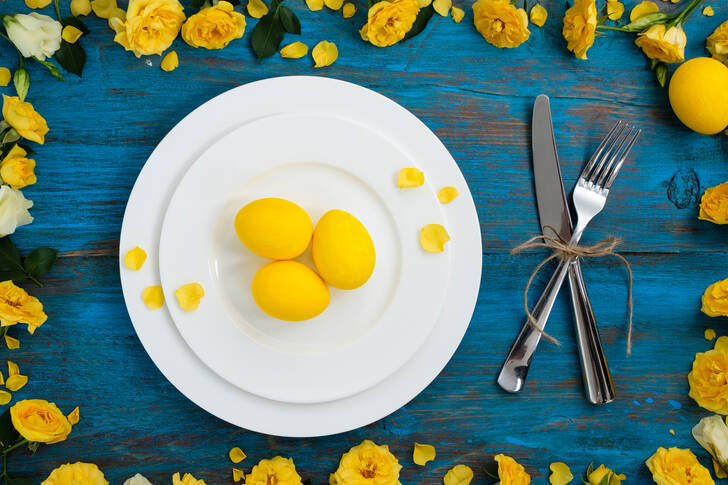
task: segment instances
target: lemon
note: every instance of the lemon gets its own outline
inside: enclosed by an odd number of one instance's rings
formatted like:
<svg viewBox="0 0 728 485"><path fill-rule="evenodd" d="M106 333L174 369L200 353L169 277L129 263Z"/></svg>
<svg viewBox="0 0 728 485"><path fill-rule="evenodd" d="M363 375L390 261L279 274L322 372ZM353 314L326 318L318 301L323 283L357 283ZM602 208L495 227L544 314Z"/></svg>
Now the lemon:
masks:
<svg viewBox="0 0 728 485"><path fill-rule="evenodd" d="M263 312L279 320L292 321L300 321L312 318L323 312L329 304L330 300L329 289L321 278L310 268L296 261L276 261L263 266L255 275L252 282L252 294L255 302Z"/></svg>
<svg viewBox="0 0 728 485"><path fill-rule="evenodd" d="M372 274L375 264L375 248L369 233L361 222L349 213L341 210L331 210L322 216L315 228L312 245L312 255L317 269L322 278L330 285L337 288L346 290L358 288L364 284Z"/></svg>
<svg viewBox="0 0 728 485"><path fill-rule="evenodd" d="M311 219L303 209L294 203L280 198L262 198L254 201L246 205L238 211L234 222L236 233L243 244L254 253L263 257L277 260L292 259L302 254L308 246L312 237L313 225Z"/></svg>
<svg viewBox="0 0 728 485"><path fill-rule="evenodd" d="M701 57L692 59L679 66L673 75L669 87L669 97L672 108L679 119L689 128L699 133L710 135L723 131L728 125L728 68L720 62L711 58Z"/></svg>

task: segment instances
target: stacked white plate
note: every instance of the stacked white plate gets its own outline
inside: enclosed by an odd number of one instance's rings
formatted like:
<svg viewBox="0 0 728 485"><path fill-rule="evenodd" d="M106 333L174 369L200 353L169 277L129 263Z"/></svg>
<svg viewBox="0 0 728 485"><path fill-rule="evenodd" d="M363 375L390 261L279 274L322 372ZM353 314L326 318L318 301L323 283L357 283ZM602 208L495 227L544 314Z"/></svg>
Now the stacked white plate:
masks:
<svg viewBox="0 0 728 485"><path fill-rule="evenodd" d="M145 248L149 257L141 270L134 272L120 264L122 286L130 317L142 344L162 373L188 398L215 416L246 429L279 436L321 436L351 430L385 417L411 400L437 376L456 350L472 317L480 284L481 242L477 213L468 187L452 156L432 132L405 108L372 91L346 82L316 77L287 77L259 81L228 91L199 107L174 127L155 149L139 175L126 207L120 242L120 261L133 246ZM351 291L331 290L331 304L321 315L304 322L280 322L266 315L255 305L249 289L253 274L268 261L251 253L238 240L233 227L234 215L245 204L261 197L282 197L304 207L314 222L329 209L342 209L355 215L370 232L376 248L376 267L365 286ZM444 225L452 238L443 253L427 253L419 247L419 228L432 222ZM206 293L197 311L182 312L174 297L174 289L188 282L201 283ZM424 187L402 190L396 186L397 172L404 167L418 167L427 175ZM168 301L162 310L149 310L140 299L144 287L161 284ZM461 195L452 202L442 206L435 195L442 186L455 186ZM310 253L297 259L311 266Z"/></svg>

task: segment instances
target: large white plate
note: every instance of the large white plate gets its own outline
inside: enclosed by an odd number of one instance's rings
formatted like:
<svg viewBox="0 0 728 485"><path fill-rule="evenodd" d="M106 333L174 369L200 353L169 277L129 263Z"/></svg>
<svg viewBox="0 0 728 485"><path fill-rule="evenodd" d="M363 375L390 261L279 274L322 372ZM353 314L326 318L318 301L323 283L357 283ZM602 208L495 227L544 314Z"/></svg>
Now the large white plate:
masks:
<svg viewBox="0 0 728 485"><path fill-rule="evenodd" d="M385 417L411 400L437 376L455 351L466 330L476 303L480 283L481 263L481 241L477 214L467 185L451 156L433 133L411 113L390 100L370 90L342 81L311 77L286 77L255 82L226 92L195 110L172 129L153 152L137 179L126 208L120 240L120 261L128 250L137 245L144 247L150 255L141 271L131 272L120 265L122 287L131 320L143 346L162 373L186 396L205 410L230 423L255 431L274 435L296 437L329 435L354 429ZM171 195L191 164L214 142L244 123L263 117L283 113L323 113L353 119L388 135L410 159L417 160L432 184L457 186L461 196L444 208L445 223L458 249L450 255L451 270L447 294L437 323L421 348L403 367L379 384L356 395L331 402L312 404L292 404L266 399L242 390L217 375L197 358L177 330L167 309L149 311L139 297L143 288L152 284L159 284L158 247L161 225Z"/></svg>
<svg viewBox="0 0 728 485"><path fill-rule="evenodd" d="M388 377L414 355L438 320L449 277L449 255L458 248L453 242L443 254L427 253L418 246L418 231L426 223L443 223L442 209L431 185L409 190L398 190L395 181L399 168L418 165L384 137L361 124L328 115L295 114L268 117L245 124L211 146L188 171L170 200L160 237L160 275L165 294L172 295L177 287L194 280L207 290L198 310L183 312L176 303L167 307L183 337L203 362L228 381L259 396L287 402L308 403L331 401L356 394ZM331 304L322 314L305 322L282 322L263 313L254 302L250 289L255 272L270 261L255 255L241 244L234 230L235 215L242 206L261 197L281 197L298 203L315 221L330 209L343 209L356 216L367 227L375 244L377 261L371 279L354 291L331 290ZM309 252L298 259L313 267Z"/></svg>

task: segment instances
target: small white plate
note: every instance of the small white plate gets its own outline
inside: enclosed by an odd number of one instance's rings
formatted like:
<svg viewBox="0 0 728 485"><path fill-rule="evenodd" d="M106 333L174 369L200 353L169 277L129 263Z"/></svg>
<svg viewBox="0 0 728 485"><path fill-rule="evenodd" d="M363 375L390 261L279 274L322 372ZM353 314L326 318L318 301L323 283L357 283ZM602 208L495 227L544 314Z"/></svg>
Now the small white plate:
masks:
<svg viewBox="0 0 728 485"><path fill-rule="evenodd" d="M438 320L449 277L449 256L458 246L449 243L446 253L430 254L419 248L419 229L426 223L444 223L440 205L430 185L401 191L396 184L398 169L418 165L383 136L358 123L333 116L298 114L268 117L240 127L211 146L188 171L169 203L160 239L160 274L165 295L171 295L184 283L199 282L206 290L198 310L185 312L174 302L168 307L178 329L197 356L223 378L245 390L265 398L294 403L326 402L353 395L385 379L412 357ZM256 256L241 244L234 230L234 216L243 205L262 197L280 197L295 202L307 211L314 223L329 209L342 209L356 216L367 228L375 244L376 264L370 280L359 289L347 291L331 288L331 304L321 315L304 322L281 322L260 311L251 295L251 282L257 270L270 261ZM315 270L308 252L298 259Z"/></svg>

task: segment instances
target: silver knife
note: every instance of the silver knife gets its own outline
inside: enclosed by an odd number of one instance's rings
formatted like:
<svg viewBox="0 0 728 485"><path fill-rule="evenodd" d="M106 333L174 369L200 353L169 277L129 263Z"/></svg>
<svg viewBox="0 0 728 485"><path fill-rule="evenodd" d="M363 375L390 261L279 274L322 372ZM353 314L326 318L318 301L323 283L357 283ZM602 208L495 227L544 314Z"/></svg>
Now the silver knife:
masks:
<svg viewBox="0 0 728 485"><path fill-rule="evenodd" d="M549 101L548 97L541 95L536 98L533 113L532 134L533 160L538 210L543 234L567 241L571 238L572 224L569 208L563 187L553 131ZM584 283L579 259L568 265L572 305L576 326L587 400L595 404L603 404L614 400L614 389L592 310ZM533 356L542 334L526 323L509 353L498 380L500 386L509 392L517 392L522 389ZM537 302L532 312L542 330L556 298L544 298Z"/></svg>

